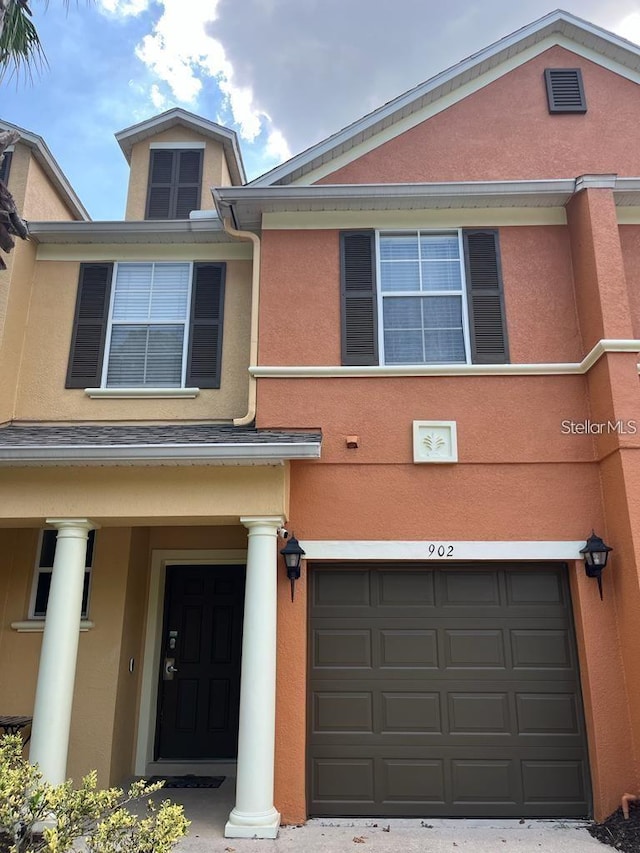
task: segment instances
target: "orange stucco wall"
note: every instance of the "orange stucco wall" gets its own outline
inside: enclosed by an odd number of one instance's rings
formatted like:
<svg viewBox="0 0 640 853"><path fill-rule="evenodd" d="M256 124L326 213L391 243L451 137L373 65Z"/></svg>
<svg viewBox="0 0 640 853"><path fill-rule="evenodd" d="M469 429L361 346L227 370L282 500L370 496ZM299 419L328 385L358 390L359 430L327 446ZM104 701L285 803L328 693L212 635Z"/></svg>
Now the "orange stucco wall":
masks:
<svg viewBox="0 0 640 853"><path fill-rule="evenodd" d="M321 183L339 184L377 182L495 180L553 178L570 178L582 174L615 172L620 175L633 176L640 174L640 151L627 141L634 138L640 115L636 84L564 48L556 46L415 127L321 179ZM587 105L587 114L549 115L543 73L549 67L578 67L582 69Z"/></svg>
<svg viewBox="0 0 640 853"><path fill-rule="evenodd" d="M563 433L562 421L620 421L640 423L637 354L607 353L584 375L514 376L259 378L257 426L323 429L322 460L291 465L290 525L301 540L583 540L593 527L616 549L604 579L604 603L579 562L569 567L587 725L595 817L601 819L617 807L622 790L640 785L640 667L635 650L640 610L640 489L640 434L574 435ZM567 207L567 225L517 225L499 228L511 362L579 362L600 338L632 338L640 324L640 306L632 284L640 254L640 239L636 226L618 227L611 192L603 188L578 193ZM267 365L340 365L339 233L328 228L315 230L264 231L259 363ZM286 581L281 579L278 639L279 644L276 803L288 823L305 819L307 618L305 584L298 584L295 604L289 602ZM459 460L456 465L414 465L411 428L413 419L456 420ZM362 158L367 181L380 175ZM358 449L346 448L346 435L358 435ZM282 306L287 305L287 335L282 335Z"/></svg>
<svg viewBox="0 0 640 853"><path fill-rule="evenodd" d="M340 305L339 230L265 231L262 240L262 259L261 316L259 346L259 364L336 365L340 364ZM512 362L579 361L584 356L577 319L568 228L564 226L521 226L499 228L510 353ZM282 333L282 305L286 305L287 334Z"/></svg>

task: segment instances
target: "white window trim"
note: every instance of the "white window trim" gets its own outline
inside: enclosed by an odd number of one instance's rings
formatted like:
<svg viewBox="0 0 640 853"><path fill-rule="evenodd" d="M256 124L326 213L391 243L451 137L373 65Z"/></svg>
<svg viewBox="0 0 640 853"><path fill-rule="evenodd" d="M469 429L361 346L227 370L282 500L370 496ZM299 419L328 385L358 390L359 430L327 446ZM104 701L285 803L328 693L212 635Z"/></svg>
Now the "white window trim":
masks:
<svg viewBox="0 0 640 853"><path fill-rule="evenodd" d="M194 149L204 150L206 146L205 141L186 141L182 142L154 142L150 143L149 148L152 150L177 150Z"/></svg>
<svg viewBox="0 0 640 853"><path fill-rule="evenodd" d="M380 239L381 235L416 233L419 239L420 235L437 234L458 235L459 262L461 273L461 292L448 290L444 291L430 291L423 295L430 296L461 296L461 301L463 341L465 350L465 361L425 363L418 363L423 367L448 364L455 365L472 365L465 261L462 229L432 229L410 228L388 229L376 229L375 236L376 270L376 291L378 322L378 365L401 369L403 365L397 363L387 364L384 343L384 324L381 259L380 246ZM392 295L416 297L416 291L395 293Z"/></svg>
<svg viewBox="0 0 640 853"><path fill-rule="evenodd" d="M186 378L191 312L194 265L194 261L130 261L114 262L113 266L108 317L100 389L85 389L85 393L89 396L102 397L126 397L141 396L145 398L154 397L185 397L198 396L192 392L200 390L186 387ZM189 270L183 342L181 374L181 384L179 388L167 388L148 386L133 389L131 388L107 387L107 381L113 324L113 315L117 277L120 264L147 266L151 264L154 270L156 265L179 264L187 265ZM162 323L137 323L135 325L162 325ZM146 394L147 389L154 393ZM173 321L171 325L178 325ZM179 393L186 390L186 394ZM100 393L89 393L97 391Z"/></svg>
<svg viewBox="0 0 640 853"><path fill-rule="evenodd" d="M41 615L35 615L35 608L40 574L44 572L52 573L54 566L40 566L40 560L45 530L49 530L52 528L44 528L39 531L38 542L36 553L34 571L28 613L28 620L25 622L12 623L12 627L25 625L34 626L33 628L16 627L15 630L22 631L39 630L37 626L41 623L44 626L45 617ZM96 541L94 537L94 542L92 556L92 565L86 566L86 553L85 556L85 574L89 572L89 581L87 599L87 613L81 617L81 626L86 623L89 627L93 627L93 623L89 623L88 617L90 610L91 592L93 577L93 565L95 562L95 555Z"/></svg>

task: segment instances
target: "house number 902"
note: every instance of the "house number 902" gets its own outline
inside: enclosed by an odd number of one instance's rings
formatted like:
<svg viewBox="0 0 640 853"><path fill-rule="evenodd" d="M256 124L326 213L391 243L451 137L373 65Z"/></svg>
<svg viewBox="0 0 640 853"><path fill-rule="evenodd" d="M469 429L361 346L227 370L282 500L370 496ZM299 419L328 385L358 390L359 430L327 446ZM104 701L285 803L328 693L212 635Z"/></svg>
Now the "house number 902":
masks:
<svg viewBox="0 0 640 853"><path fill-rule="evenodd" d="M440 544L430 543L427 550L429 557L452 557L454 553L454 546L450 544Z"/></svg>

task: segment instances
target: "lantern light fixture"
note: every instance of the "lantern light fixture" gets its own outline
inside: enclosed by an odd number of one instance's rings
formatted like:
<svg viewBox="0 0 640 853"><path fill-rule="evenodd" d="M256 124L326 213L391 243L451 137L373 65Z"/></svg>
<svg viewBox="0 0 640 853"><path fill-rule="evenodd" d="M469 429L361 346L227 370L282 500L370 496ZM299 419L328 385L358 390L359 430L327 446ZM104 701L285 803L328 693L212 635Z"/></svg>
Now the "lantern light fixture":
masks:
<svg viewBox="0 0 640 853"><path fill-rule="evenodd" d="M285 562L287 574L291 584L291 601L294 602L294 593L295 581L299 579L301 575L301 559L305 556L305 552L300 545L294 534L291 534L288 538L285 547L280 550L280 553L283 557Z"/></svg>
<svg viewBox="0 0 640 853"><path fill-rule="evenodd" d="M602 584L602 572L607 564L609 554L613 549L604 542L592 529L592 534L587 540L585 546L580 551L584 558L586 575L597 579L601 601L603 599Z"/></svg>

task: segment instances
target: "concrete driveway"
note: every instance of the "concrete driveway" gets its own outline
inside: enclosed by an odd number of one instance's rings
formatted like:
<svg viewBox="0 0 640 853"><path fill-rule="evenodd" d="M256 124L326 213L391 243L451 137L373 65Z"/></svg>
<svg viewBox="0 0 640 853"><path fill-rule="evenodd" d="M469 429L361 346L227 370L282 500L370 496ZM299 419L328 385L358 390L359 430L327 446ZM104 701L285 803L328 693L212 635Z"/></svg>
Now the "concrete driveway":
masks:
<svg viewBox="0 0 640 853"><path fill-rule="evenodd" d="M290 826L282 827L277 840L227 839L223 837L224 824L233 805L234 779L227 778L220 789L170 789L160 792L162 798L183 804L191 824L188 835L176 848L177 853L281 853L291 851L306 853L444 853L535 853L548 850L554 853L610 853L613 849L595 840L588 832L585 821L538 820L452 820L432 819L416 820L394 819L315 819L300 827Z"/></svg>

